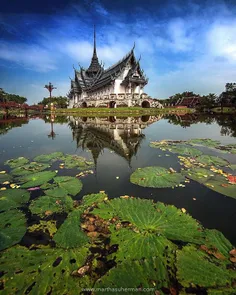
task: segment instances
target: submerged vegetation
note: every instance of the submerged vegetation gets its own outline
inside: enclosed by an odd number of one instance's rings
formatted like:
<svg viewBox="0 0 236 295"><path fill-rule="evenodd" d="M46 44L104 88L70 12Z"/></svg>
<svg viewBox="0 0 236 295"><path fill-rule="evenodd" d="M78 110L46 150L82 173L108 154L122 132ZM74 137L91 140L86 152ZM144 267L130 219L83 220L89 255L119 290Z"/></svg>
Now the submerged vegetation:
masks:
<svg viewBox="0 0 236 295"><path fill-rule="evenodd" d="M0 172L0 263L0 294L105 294L122 294L121 288L130 288L126 294L142 294L145 288L149 288L148 294L235 294L236 278L236 249L218 230L206 229L196 220L188 214L184 208L179 209L174 206L142 198L137 198L127 195L110 200L104 191L84 196L80 196L83 185L83 178L93 173L93 163L87 159L76 155L66 155L60 152L55 152L50 154L36 156L33 160L22 157L5 161L6 169ZM131 174L130 181L136 185L155 188L160 194L162 188L186 187L184 183L195 181L228 197L236 198L235 179L233 172L236 167L223 158L204 154L199 148L217 149L221 153L235 153L235 145L220 146L218 142L208 139L196 139L187 141L159 141L150 143L151 147L176 154L179 163L182 168L178 171L156 166L139 168ZM78 169L79 173L73 176L72 169Z"/></svg>

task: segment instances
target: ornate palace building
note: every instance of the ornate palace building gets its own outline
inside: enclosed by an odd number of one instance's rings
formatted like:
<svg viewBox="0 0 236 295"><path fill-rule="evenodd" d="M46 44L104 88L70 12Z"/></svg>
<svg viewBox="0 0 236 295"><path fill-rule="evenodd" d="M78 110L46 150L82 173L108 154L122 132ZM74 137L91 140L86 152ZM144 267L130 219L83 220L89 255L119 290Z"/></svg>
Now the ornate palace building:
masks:
<svg viewBox="0 0 236 295"><path fill-rule="evenodd" d="M81 65L79 70L74 69L74 79L71 79L71 88L68 95L69 99L69 108L78 107L108 107L113 108L121 106L163 107L157 100L150 99L143 91L144 86L149 82L140 66L140 60L135 59L134 50L134 46L129 53L114 65L106 69L103 66L98 60L96 48L96 35L94 30L94 47L93 54L89 68L85 70Z"/></svg>

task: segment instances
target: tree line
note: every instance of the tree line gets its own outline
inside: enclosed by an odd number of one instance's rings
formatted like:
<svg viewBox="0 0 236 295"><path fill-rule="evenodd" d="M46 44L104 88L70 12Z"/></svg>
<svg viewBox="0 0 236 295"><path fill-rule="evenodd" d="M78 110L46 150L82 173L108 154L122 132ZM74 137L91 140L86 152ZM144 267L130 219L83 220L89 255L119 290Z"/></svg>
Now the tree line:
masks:
<svg viewBox="0 0 236 295"><path fill-rule="evenodd" d="M44 99L37 104L41 105L39 104L50 107L51 102L52 103L58 108L67 108L68 104L68 98L63 96L59 96L55 97L48 97L42 98Z"/></svg>
<svg viewBox="0 0 236 295"><path fill-rule="evenodd" d="M5 92L1 87L0 89L0 102L5 102L3 103L11 102L15 102L21 104L26 103L27 99L27 98L14 94L12 94Z"/></svg>

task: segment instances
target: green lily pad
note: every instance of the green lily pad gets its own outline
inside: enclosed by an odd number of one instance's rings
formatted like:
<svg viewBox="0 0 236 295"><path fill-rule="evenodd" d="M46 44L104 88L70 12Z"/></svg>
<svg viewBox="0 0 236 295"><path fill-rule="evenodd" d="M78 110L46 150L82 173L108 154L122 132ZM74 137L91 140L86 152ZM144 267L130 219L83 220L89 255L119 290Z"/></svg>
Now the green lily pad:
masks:
<svg viewBox="0 0 236 295"><path fill-rule="evenodd" d="M41 185L40 188L44 190L52 189L58 187L56 183L45 183Z"/></svg>
<svg viewBox="0 0 236 295"><path fill-rule="evenodd" d="M64 197L63 197L42 196L32 201L29 207L32 213L38 215L42 217L55 213L62 213L71 211L73 208L73 202L72 198L68 196Z"/></svg>
<svg viewBox="0 0 236 295"><path fill-rule="evenodd" d="M173 173L162 167L154 166L152 167L139 168L134 172L132 173L130 177L130 181L134 184L136 184L145 187L161 188L172 187L178 185L185 180L185 177L180 173Z"/></svg>
<svg viewBox="0 0 236 295"><path fill-rule="evenodd" d="M98 193L96 194L91 194L83 196L82 201L82 205L85 207L89 207L97 204L104 201L104 200L108 199L107 195L104 193Z"/></svg>
<svg viewBox="0 0 236 295"><path fill-rule="evenodd" d="M28 163L30 161L24 157L17 157L19 158L7 160L4 164L10 166L11 168L15 168L20 167Z"/></svg>
<svg viewBox="0 0 236 295"><path fill-rule="evenodd" d="M90 161L87 161L86 158L80 156L74 155L68 155L68 153L65 157L65 167L66 169L79 168L81 170L88 169L94 166L94 163Z"/></svg>
<svg viewBox="0 0 236 295"><path fill-rule="evenodd" d="M0 192L0 211L5 211L10 209L14 209L21 206L23 204L28 202L30 198L30 194L28 191L20 189L7 189L7 190Z"/></svg>
<svg viewBox="0 0 236 295"><path fill-rule="evenodd" d="M61 152L52 152L54 153L47 154L43 154L38 156L34 158L34 161L38 162L49 163L54 162L58 160L63 160L64 156L65 155Z"/></svg>
<svg viewBox="0 0 236 295"><path fill-rule="evenodd" d="M105 219L111 219L115 217L119 217L121 221L130 222L132 226L136 227L139 232L144 232L160 234L171 240L183 241L188 242L193 242L199 244L203 243L203 233L200 224L189 215L184 213L180 210L173 206L166 206L162 203L154 204L152 201L143 199L136 199L129 198L127 199L115 199L108 201L105 203L97 204L97 207L91 213Z"/></svg>
<svg viewBox="0 0 236 295"><path fill-rule="evenodd" d="M8 182L12 181L12 176L6 173L4 174L0 174L0 184L2 184L6 181L10 181Z"/></svg>
<svg viewBox="0 0 236 295"><path fill-rule="evenodd" d="M155 294L155 289L157 293L161 288L170 288L170 283L169 274L167 270L158 258L153 258L151 259L145 259L141 261L127 261L119 264L115 267L109 270L107 274L97 281L94 287L97 289L96 294L104 294L103 288L107 288L106 294L111 295L117 295L126 293L121 291L126 289L128 294L131 295L143 294L144 293ZM146 288L150 288L150 292L145 292L141 290Z"/></svg>
<svg viewBox="0 0 236 295"><path fill-rule="evenodd" d="M40 172L50 167L48 164L39 163L35 162L31 162L31 163L18 167L11 171L11 174L15 176L22 176L38 172Z"/></svg>
<svg viewBox="0 0 236 295"><path fill-rule="evenodd" d="M26 222L25 215L21 212L17 210L11 210L1 213L0 214L0 250L2 250L12 246L20 242L23 236L25 235L26 231Z"/></svg>
<svg viewBox="0 0 236 295"><path fill-rule="evenodd" d="M207 288L212 287L227 287L232 284L236 277L236 273L232 270L227 268L225 262L210 256L206 253L198 249L194 245L190 245L183 247L183 249L177 251L177 278L183 287L192 287L193 285Z"/></svg>
<svg viewBox="0 0 236 295"><path fill-rule="evenodd" d="M229 242L229 240L225 238L225 237L222 233L217 230L214 229L212 230L205 229L206 241L206 245L207 247L216 249L223 255L228 258L230 257L229 252L233 249L233 245Z"/></svg>
<svg viewBox="0 0 236 295"><path fill-rule="evenodd" d="M173 146L169 146L168 149L171 153L175 153L177 154L184 155L192 157L196 157L197 156L202 155L202 152L199 150L195 148L189 147L182 145L171 145Z"/></svg>
<svg viewBox="0 0 236 295"><path fill-rule="evenodd" d="M39 224L35 224L27 228L28 232L41 232L48 233L50 236L51 238L57 232L56 221L52 220L46 221L40 220Z"/></svg>
<svg viewBox="0 0 236 295"><path fill-rule="evenodd" d="M229 183L223 176L218 174L214 174L212 171L202 168L192 168L187 171L183 171L182 173L189 178L198 182L204 185L210 189L229 197L236 198L236 185L232 184Z"/></svg>
<svg viewBox="0 0 236 295"><path fill-rule="evenodd" d="M218 147L221 144L220 141L209 139L190 139L192 140L188 140L187 143L193 145L197 145L204 146L212 148Z"/></svg>
<svg viewBox="0 0 236 295"><path fill-rule="evenodd" d="M67 196L68 194L68 193L65 189L58 187L54 187L56 188L45 190L44 192L46 195L51 196L57 198L57 197L62 198Z"/></svg>
<svg viewBox="0 0 236 295"><path fill-rule="evenodd" d="M66 251L65 249L47 249L29 250L23 247L13 247L2 253L0 266L3 274L2 279L4 281L2 293L7 294L28 294L30 289L30 294L52 294L50 295L67 294L76 295L81 293L83 288L87 288L91 287L89 276L78 277L72 276L72 272L78 270L85 262L88 251L87 247L83 247L79 249L71 249Z"/></svg>
<svg viewBox="0 0 236 295"><path fill-rule="evenodd" d="M56 172L52 171L41 171L43 172L39 172L28 175L23 176L19 178L19 181L25 184L21 185L22 188L29 188L37 186L39 186L52 179L56 174Z"/></svg>
<svg viewBox="0 0 236 295"><path fill-rule="evenodd" d="M204 155L202 155L196 158L196 160L200 163L207 165L212 165L217 166L224 167L229 165L229 162L226 160L222 158L214 156Z"/></svg>
<svg viewBox="0 0 236 295"><path fill-rule="evenodd" d="M57 247L68 248L78 248L83 246L88 242L88 238L85 233L81 230L80 223L81 216L82 212L79 210L75 210L70 213L55 235L53 239L56 243Z"/></svg>
<svg viewBox="0 0 236 295"><path fill-rule="evenodd" d="M83 185L81 181L78 179L74 177L66 176L59 176L54 178L55 183L57 183L59 187L60 188L68 192L68 194L69 194L73 196L77 195L82 189Z"/></svg>

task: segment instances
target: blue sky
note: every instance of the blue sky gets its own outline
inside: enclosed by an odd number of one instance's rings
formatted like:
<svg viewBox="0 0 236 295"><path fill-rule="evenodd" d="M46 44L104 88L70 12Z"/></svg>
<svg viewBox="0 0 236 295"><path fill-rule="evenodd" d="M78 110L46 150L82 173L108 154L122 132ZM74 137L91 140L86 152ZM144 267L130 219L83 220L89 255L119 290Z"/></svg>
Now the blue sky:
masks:
<svg viewBox="0 0 236 295"><path fill-rule="evenodd" d="M31 104L36 103L44 97L48 95L43 86L50 81L57 87L53 95L64 95L68 92L70 85L69 76L73 78L73 65L78 68L78 63L87 68L91 59L93 47L93 25L96 24L97 36L97 50L99 59L108 67L124 56L132 47L135 41L135 53L138 58L141 54L141 65L150 80L144 91L156 98L166 98L175 93L187 90L203 94L211 92L218 94L222 92L226 82L236 82L236 0L221 1L215 0L211 1L203 0L188 1L180 0L165 1L151 0L122 0L118 1L104 0L58 1L2 0L0 16L0 86L8 92L26 96Z"/></svg>

